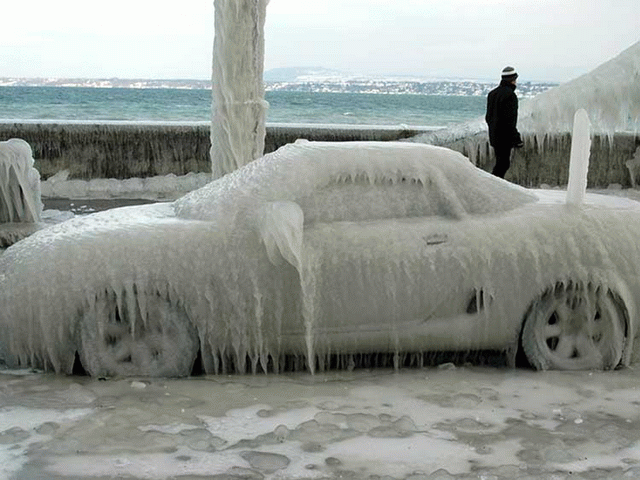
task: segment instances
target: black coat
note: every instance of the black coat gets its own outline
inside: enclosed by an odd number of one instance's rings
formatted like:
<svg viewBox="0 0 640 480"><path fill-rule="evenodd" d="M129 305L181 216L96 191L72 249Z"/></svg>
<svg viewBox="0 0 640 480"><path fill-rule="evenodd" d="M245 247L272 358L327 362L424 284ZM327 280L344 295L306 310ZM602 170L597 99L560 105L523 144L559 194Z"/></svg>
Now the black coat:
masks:
<svg viewBox="0 0 640 480"><path fill-rule="evenodd" d="M504 148L519 146L522 144L521 136L516 127L518 114L518 101L515 91L516 86L508 81L502 80L499 86L489 92L487 99L487 109L485 119L488 125L490 143L493 147Z"/></svg>

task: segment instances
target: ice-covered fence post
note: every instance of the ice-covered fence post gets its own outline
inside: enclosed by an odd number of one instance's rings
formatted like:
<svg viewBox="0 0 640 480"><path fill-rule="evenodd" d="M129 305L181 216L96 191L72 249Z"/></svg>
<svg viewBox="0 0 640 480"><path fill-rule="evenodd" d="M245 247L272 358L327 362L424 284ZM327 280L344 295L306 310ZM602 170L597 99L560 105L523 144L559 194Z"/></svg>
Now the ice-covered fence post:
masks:
<svg viewBox="0 0 640 480"><path fill-rule="evenodd" d="M264 99L263 73L264 65L264 27L268 0L215 0L215 33L213 53L212 88L213 115L211 133L212 178L221 177L263 155L265 132L265 120L267 105Z"/></svg>
<svg viewBox="0 0 640 480"><path fill-rule="evenodd" d="M587 112L583 109L579 109L574 116L574 122L570 155L569 176L566 201L569 204L579 205L583 203L586 192L591 142L590 133L590 122Z"/></svg>
<svg viewBox="0 0 640 480"><path fill-rule="evenodd" d="M39 222L42 210L40 180L39 172L34 168L34 161L30 145L24 140L14 138L7 141L0 142L0 223L32 223Z"/></svg>
<svg viewBox="0 0 640 480"><path fill-rule="evenodd" d="M632 188L636 188L637 184L636 179L636 172L640 164L640 145L636 150L633 158L625 163L630 175Z"/></svg>

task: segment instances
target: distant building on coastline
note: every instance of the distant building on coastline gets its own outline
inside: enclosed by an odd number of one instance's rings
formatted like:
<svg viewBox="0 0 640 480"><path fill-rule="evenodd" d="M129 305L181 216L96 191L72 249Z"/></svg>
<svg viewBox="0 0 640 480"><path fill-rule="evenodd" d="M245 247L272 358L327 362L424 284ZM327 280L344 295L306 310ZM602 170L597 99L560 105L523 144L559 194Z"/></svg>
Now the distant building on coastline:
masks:
<svg viewBox="0 0 640 480"><path fill-rule="evenodd" d="M485 96L496 84L488 81L463 80L373 79L344 77L305 76L286 80L265 80L265 91L288 91L314 93L398 94L437 95L446 96ZM61 78L5 78L0 78L0 87L72 87L95 88L168 89L211 89L211 80L179 80L127 79L113 78L103 79ZM524 98L532 97L557 85L553 83L521 82L518 87L518 95Z"/></svg>

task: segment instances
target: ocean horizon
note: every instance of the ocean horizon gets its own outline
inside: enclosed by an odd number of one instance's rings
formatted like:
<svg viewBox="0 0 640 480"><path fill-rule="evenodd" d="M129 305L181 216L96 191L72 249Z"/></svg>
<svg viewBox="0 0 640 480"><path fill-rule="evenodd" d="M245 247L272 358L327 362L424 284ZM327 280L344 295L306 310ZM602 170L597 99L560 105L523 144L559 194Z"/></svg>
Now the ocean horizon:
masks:
<svg viewBox="0 0 640 480"><path fill-rule="evenodd" d="M109 123L114 122L191 124L211 121L211 91L207 89L88 87L40 86L0 86L0 122L51 122ZM374 126L440 128L484 116L486 101L485 96L402 93L365 93L271 90L266 92L265 99L269 105L266 116L267 124L307 125Z"/></svg>

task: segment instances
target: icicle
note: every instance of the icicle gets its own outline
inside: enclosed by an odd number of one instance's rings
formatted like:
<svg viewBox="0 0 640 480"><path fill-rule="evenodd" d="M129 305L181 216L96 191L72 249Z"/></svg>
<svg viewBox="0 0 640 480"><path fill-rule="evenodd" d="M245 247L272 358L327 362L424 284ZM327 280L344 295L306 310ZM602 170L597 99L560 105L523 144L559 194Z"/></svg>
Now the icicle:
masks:
<svg viewBox="0 0 640 480"><path fill-rule="evenodd" d="M306 347L306 356L308 369L311 373L315 373L315 363L314 332L314 326L316 317L315 304L315 285L309 273L306 273L301 281L302 285L302 297L303 309L302 316L304 323L304 331L305 329L304 339Z"/></svg>
<svg viewBox="0 0 640 480"><path fill-rule="evenodd" d="M145 292L140 291L139 285L136 289L136 293L137 303L140 313L141 320L143 325L147 325L148 317L149 313L148 312L147 302L148 296Z"/></svg>
<svg viewBox="0 0 640 480"><path fill-rule="evenodd" d="M301 272L301 256L303 232L304 214L299 205L294 202L271 202L264 206L259 226L260 235L265 245L269 259L275 265L279 265L283 258Z"/></svg>
<svg viewBox="0 0 640 480"><path fill-rule="evenodd" d="M257 373L258 362L265 373L268 367L268 354L266 342L264 337L263 330L268 327L264 325L265 314L264 309L264 298L263 291L259 285L259 280L254 272L251 273L251 282L253 290L255 327L256 335L254 342L254 352L252 360L252 373Z"/></svg>

